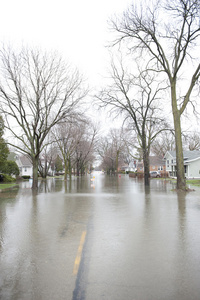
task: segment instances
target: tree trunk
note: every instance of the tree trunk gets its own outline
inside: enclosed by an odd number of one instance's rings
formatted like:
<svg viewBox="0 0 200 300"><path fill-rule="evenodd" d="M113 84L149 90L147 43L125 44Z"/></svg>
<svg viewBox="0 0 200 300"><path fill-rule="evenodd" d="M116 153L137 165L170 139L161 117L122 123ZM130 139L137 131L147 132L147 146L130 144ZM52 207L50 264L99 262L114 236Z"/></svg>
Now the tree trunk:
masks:
<svg viewBox="0 0 200 300"><path fill-rule="evenodd" d="M177 175L177 189L184 190L186 190L186 184L184 167L183 150L182 143L181 124L180 117L181 119L180 113L178 109L177 104L176 93L174 85L172 85L171 94L172 92L172 107L174 123L175 134L176 152L176 165L177 171L176 169Z"/></svg>
<svg viewBox="0 0 200 300"><path fill-rule="evenodd" d="M176 165L177 171L176 169L177 175L177 189L184 190L186 190L186 184L184 166L183 151L182 142L181 131L180 118L179 114L175 113L173 113L174 119L175 136L176 150Z"/></svg>
<svg viewBox="0 0 200 300"><path fill-rule="evenodd" d="M76 165L77 169L76 175L79 176L79 161L77 161L77 167Z"/></svg>
<svg viewBox="0 0 200 300"><path fill-rule="evenodd" d="M144 171L144 180L145 186L148 186L149 184L149 155L147 149L143 149L143 155Z"/></svg>
<svg viewBox="0 0 200 300"><path fill-rule="evenodd" d="M118 167L119 155L119 151L117 151L116 160L116 172L118 175Z"/></svg>
<svg viewBox="0 0 200 300"><path fill-rule="evenodd" d="M85 168L83 164L81 166L81 176L83 176L85 172Z"/></svg>
<svg viewBox="0 0 200 300"><path fill-rule="evenodd" d="M143 160L144 168L144 182L145 186L149 186L149 151L147 146L145 130L145 126L143 126L142 131L142 139L141 137L142 143Z"/></svg>
<svg viewBox="0 0 200 300"><path fill-rule="evenodd" d="M65 170L64 175L64 180L67 180L68 167L68 163L66 158L64 161L64 166Z"/></svg>
<svg viewBox="0 0 200 300"><path fill-rule="evenodd" d="M37 190L38 188L38 165L39 161L38 161L39 159L37 155L36 158L35 156L32 160L33 166L33 178L32 189Z"/></svg>
<svg viewBox="0 0 200 300"><path fill-rule="evenodd" d="M69 177L71 181L72 173L72 169L70 155L68 159L68 163Z"/></svg>

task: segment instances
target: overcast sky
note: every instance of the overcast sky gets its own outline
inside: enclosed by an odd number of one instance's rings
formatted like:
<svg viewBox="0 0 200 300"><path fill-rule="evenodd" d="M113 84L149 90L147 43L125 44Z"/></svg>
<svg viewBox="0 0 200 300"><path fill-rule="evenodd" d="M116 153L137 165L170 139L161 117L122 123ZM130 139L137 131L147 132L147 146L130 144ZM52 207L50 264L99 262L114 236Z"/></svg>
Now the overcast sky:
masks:
<svg viewBox="0 0 200 300"><path fill-rule="evenodd" d="M98 89L102 83L102 78L109 66L109 59L108 50L106 46L112 39L112 35L108 25L108 20L116 14L119 15L130 6L130 4L141 0L54 0L1 0L0 34L0 42L7 42L14 46L23 44L33 46L38 46L48 50L58 50L61 54L68 61L75 65L85 77L91 87L96 86Z"/></svg>
<svg viewBox="0 0 200 300"><path fill-rule="evenodd" d="M8 42L15 45L23 43L27 45L44 47L46 49L57 50L78 68L88 79L91 85L97 85L100 80L101 76L108 65L108 58L106 46L110 36L108 28L108 19L115 14L119 14L123 12L133 0L102 0L100 1L92 0L17 0L1 0L0 37L0 42Z"/></svg>

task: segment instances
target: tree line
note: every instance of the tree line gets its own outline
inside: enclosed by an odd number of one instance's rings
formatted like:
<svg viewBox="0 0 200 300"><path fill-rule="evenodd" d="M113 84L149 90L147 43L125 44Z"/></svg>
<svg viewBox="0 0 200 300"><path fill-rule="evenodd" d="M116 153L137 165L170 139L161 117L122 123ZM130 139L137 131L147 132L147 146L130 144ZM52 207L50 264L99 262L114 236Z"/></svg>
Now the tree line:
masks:
<svg viewBox="0 0 200 300"><path fill-rule="evenodd" d="M110 20L110 26L114 33L114 40L109 44L112 52L110 74L110 81L107 81L105 87L93 97L92 101L96 101L100 108L109 108L113 116L123 118L123 138L126 151L130 154L136 147L142 157L144 164L145 184L149 184L149 156L156 142L159 142L160 136L170 133L173 137L176 152L177 172L177 189L186 190L183 155L183 133L181 123L181 119L190 103L195 111L194 97L199 97L199 84L200 70L199 55L197 51L200 29L200 5L198 0L180 0L172 1L164 0L158 1L145 1L141 4L134 4L120 16ZM114 137L116 133L111 132L116 151L116 158L115 165L112 159L112 150L109 145L110 139L104 139L103 148L100 143L94 143L97 136L97 130L87 119L87 113L84 117L84 101L88 96L88 90L85 86L83 78L78 71L66 63L58 54L46 53L33 49L23 48L18 51L3 47L0 52L1 69L0 86L0 95L1 99L0 112L3 118L5 129L11 133L6 145L13 146L29 157L33 165L33 188L37 190L38 182L38 169L43 168L40 164L40 157L52 151L54 141L64 162L65 172L71 174L72 165L76 163L77 173L81 172L86 164L92 161L93 151L96 146L100 156L107 152L107 159L116 167L118 163L122 146ZM127 131L129 136L133 136L132 140L125 138Z"/></svg>
<svg viewBox="0 0 200 300"><path fill-rule="evenodd" d="M149 151L151 143L159 131L163 121L156 116L156 109L158 104L161 109L167 105L171 107L171 115L173 122L172 128L174 131L176 155L177 181L177 189L186 190L186 183L184 171L183 148L181 118L190 104L195 108L194 98L199 96L199 88L200 66L198 50L200 34L200 4L199 0L163 0L159 1L144 1L138 4L132 4L128 10L124 12L122 16L111 19L110 23L111 27L115 34L115 38L111 45L114 49L117 45L117 50L125 49L125 54L130 57L128 65L132 67L127 71L126 66L121 58L118 65L112 64L111 74L112 84L104 89L98 98L105 106L110 107L117 114L123 114L124 120L129 122L131 126L135 129L138 135L138 139L141 144L143 155L145 179L145 183L148 184L149 172ZM135 62L139 67L139 75L135 77ZM152 133L152 128L158 123L159 129ZM166 89L166 94L160 93L160 89ZM154 105L157 98L158 102Z"/></svg>

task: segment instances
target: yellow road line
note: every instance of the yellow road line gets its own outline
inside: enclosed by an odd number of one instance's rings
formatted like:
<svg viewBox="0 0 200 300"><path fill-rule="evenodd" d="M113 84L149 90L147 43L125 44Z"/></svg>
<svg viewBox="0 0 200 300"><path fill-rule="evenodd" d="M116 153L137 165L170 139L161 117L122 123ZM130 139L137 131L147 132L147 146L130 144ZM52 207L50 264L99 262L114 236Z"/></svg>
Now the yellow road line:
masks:
<svg viewBox="0 0 200 300"><path fill-rule="evenodd" d="M86 235L86 231L83 231L81 237L79 246L76 257L73 270L73 275L77 275L81 259L81 258L83 247L85 240Z"/></svg>

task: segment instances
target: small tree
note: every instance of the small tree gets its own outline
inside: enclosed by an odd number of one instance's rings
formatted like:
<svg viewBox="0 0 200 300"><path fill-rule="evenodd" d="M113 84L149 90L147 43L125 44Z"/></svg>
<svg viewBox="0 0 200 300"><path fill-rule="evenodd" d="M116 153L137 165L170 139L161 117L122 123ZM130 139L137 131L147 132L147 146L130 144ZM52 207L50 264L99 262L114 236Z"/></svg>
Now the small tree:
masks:
<svg viewBox="0 0 200 300"><path fill-rule="evenodd" d="M69 122L58 124L54 129L52 133L53 134L53 138L56 142L58 151L59 151L61 157L62 157L64 165L64 173L65 171L64 177L65 181L67 179L67 175L69 175L71 179L72 171L72 159L75 152L75 148L78 141L80 137L77 133L78 124L77 120L72 120L72 118L70 122Z"/></svg>
<svg viewBox="0 0 200 300"><path fill-rule="evenodd" d="M7 174L11 176L12 175L18 176L20 172L19 173L19 168L15 161L11 161L9 160L5 162L4 166L1 170L3 171L1 172Z"/></svg>
<svg viewBox="0 0 200 300"><path fill-rule="evenodd" d="M82 176L86 170L86 169L90 168L91 165L94 160L94 154L95 146L94 146L97 134L97 127L93 125L92 125L90 121L86 121L82 126L78 128L77 133L77 138L78 136L77 142L75 148L74 157L74 161L76 168L76 172L77 176L79 176L80 172Z"/></svg>
<svg viewBox="0 0 200 300"><path fill-rule="evenodd" d="M119 129L115 128L111 128L107 136L101 138L98 143L97 151L102 160L101 166L105 169L108 174L114 173L118 173L119 168L124 162L124 154L126 147L126 135L122 128Z"/></svg>
<svg viewBox="0 0 200 300"><path fill-rule="evenodd" d="M44 143L48 144L42 149L44 150L40 153L38 169L39 173L42 178L46 178L48 174L49 175L53 175L53 170L54 172L53 168L52 170L53 164L57 156L57 150L55 146L55 142L52 138L50 133L47 138L48 140Z"/></svg>
<svg viewBox="0 0 200 300"><path fill-rule="evenodd" d="M53 133L53 137L56 142L59 153L63 160L65 172L65 181L68 174L71 179L72 171L72 165L78 174L80 171L82 174L86 166L93 160L94 144L95 139L97 132L96 127L92 125L91 121L87 119L84 115L80 116L77 115L76 117L70 120L70 122L60 124L54 128Z"/></svg>
<svg viewBox="0 0 200 300"><path fill-rule="evenodd" d="M118 129L114 128L116 129L111 129L109 133L108 138L109 139L112 141L113 148L116 156L115 163L115 170L117 173L119 169L120 159L121 161L122 152L124 151L125 147L125 133L122 128L120 129Z"/></svg>
<svg viewBox="0 0 200 300"><path fill-rule="evenodd" d="M4 172L2 171L5 170L5 166L6 162L9 152L8 146L7 145L3 137L4 131L4 122L2 116L0 116L0 172Z"/></svg>
<svg viewBox="0 0 200 300"><path fill-rule="evenodd" d="M56 172L60 172L63 171L63 165L62 160L58 154L55 161L55 170Z"/></svg>
<svg viewBox="0 0 200 300"><path fill-rule="evenodd" d="M98 153L101 158L101 166L105 171L106 169L107 174L111 174L115 172L115 170L116 164L115 166L116 158L116 154L112 143L107 136L103 138L101 138L98 143Z"/></svg>

